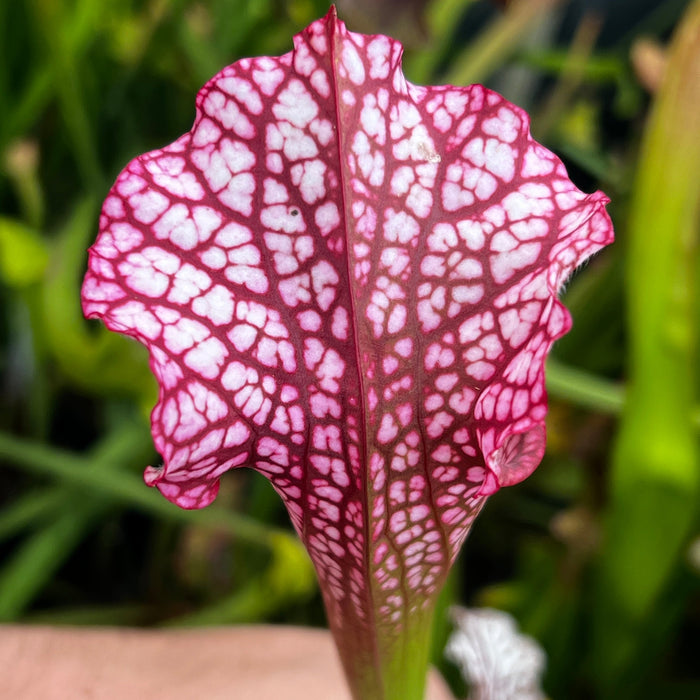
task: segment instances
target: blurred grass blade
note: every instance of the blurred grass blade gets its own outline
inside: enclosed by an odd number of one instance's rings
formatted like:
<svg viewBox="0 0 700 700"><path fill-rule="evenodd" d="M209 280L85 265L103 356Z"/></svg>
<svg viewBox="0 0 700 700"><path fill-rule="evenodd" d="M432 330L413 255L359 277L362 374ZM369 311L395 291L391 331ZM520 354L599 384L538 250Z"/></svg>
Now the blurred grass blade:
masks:
<svg viewBox="0 0 700 700"><path fill-rule="evenodd" d="M0 534L12 534L33 521L53 516L53 511L59 510L59 516L43 529L23 542L13 557L0 573L0 621L15 620L83 537L92 518L114 503L122 503L171 521L228 531L240 540L271 550L271 564L261 579L202 614L207 621L217 612L225 612L236 621L258 619L296 601L306 598L315 590L315 578L310 560L299 540L291 533L276 529L221 507L210 507L201 511L186 511L175 507L154 490L148 489L138 476L122 469L125 465L146 460L143 453L152 451L150 436L143 425L123 425L105 437L88 458L0 433L0 459L35 473L49 475L80 493L59 501L60 490L25 497L8 508L0 517ZM88 504L84 513L79 504Z"/></svg>
<svg viewBox="0 0 700 700"><path fill-rule="evenodd" d="M147 488L140 477L102 463L93 457L84 457L62 450L31 442L0 432L0 459L35 473L49 475L64 483L131 506L172 521L224 529L234 534L240 539L265 547L272 548L275 536L289 539L297 548L302 549L301 543L291 534L265 525L253 519L221 507L211 506L200 511L188 511L174 507L155 490ZM143 427L132 426L117 436L120 449L116 449L111 437L112 465L131 463L136 456L141 461L144 445L150 445L150 438Z"/></svg>
<svg viewBox="0 0 700 700"><path fill-rule="evenodd" d="M0 121L0 150L4 150L7 143L21 134L26 134L30 132L43 113L52 96L53 82L53 70L47 65L41 67L23 87L21 93L7 109L7 117Z"/></svg>
<svg viewBox="0 0 700 700"><path fill-rule="evenodd" d="M594 648L595 676L605 697L625 698L634 692L630 679L643 677L642 645L653 635L654 618L661 612L656 608L678 563L697 512L700 478L697 437L693 424L693 408L696 398L698 291L697 279L700 202L700 0L692 2L672 44L667 71L646 131L630 214L627 286L631 369L627 392L627 399L614 454L607 531L599 579Z"/></svg>
<svg viewBox="0 0 700 700"><path fill-rule="evenodd" d="M105 508L105 501L98 499L88 499L77 497L69 508L54 521L50 523L22 543L0 571L0 621L6 622L17 619L34 598L37 593L41 591L56 571L68 557L85 534L93 521Z"/></svg>
<svg viewBox="0 0 700 700"><path fill-rule="evenodd" d="M0 541L13 536L36 523L54 517L59 511L65 511L65 507L70 495L68 491L62 488L53 487L40 491L34 491L25 493L5 506L0 511Z"/></svg>
<svg viewBox="0 0 700 700"><path fill-rule="evenodd" d="M567 56L555 85L544 102L544 106L539 108L537 118L532 120L536 125L537 133L543 135L549 134L555 127L562 116L570 112L570 106L585 77L585 67L589 62L602 28L602 19L597 13L589 11L583 15L572 39Z"/></svg>
<svg viewBox="0 0 700 700"><path fill-rule="evenodd" d="M550 395L567 401L575 405L605 413L616 414L620 412L624 404L624 387L590 373L564 364L550 357L547 362L546 369L546 377L547 389Z"/></svg>
<svg viewBox="0 0 700 700"><path fill-rule="evenodd" d="M444 82L456 85L466 85L485 82L494 70L502 65L508 57L512 55L531 30L533 25L540 20L562 0L513 0L504 14L500 16L480 34L478 38L456 57L450 70L444 78Z"/></svg>
<svg viewBox="0 0 700 700"><path fill-rule="evenodd" d="M82 58L75 35L76 20L84 20L84 8L100 9L96 2L82 0L69 14L63 7L64 3L56 3L49 0L32 0L31 7L33 11L38 41L47 47L50 54L54 72L54 80L53 85L73 148L73 153L84 184L85 190L89 192L100 192L104 184L102 172L96 146L95 129L87 107L82 81ZM61 27L63 31L56 31L57 27Z"/></svg>
<svg viewBox="0 0 700 700"><path fill-rule="evenodd" d="M413 82L419 84L429 84L434 80L438 67L452 48L454 41L454 33L459 27L459 21L474 0L433 0L429 5L425 13L427 26L430 40L426 47L407 56L404 67L406 76Z"/></svg>

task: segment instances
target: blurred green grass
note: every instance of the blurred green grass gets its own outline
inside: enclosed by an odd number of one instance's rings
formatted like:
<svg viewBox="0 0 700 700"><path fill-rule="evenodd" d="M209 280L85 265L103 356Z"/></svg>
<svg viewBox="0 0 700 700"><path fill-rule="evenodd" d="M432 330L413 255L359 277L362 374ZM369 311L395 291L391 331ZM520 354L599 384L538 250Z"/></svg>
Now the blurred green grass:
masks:
<svg viewBox="0 0 700 700"><path fill-rule="evenodd" d="M694 3L678 1L599 3L521 0L502 13L486 0L415 2L400 12L380 12L377 3L346 0L338 9L351 28L395 35L406 42L405 71L413 82L484 82L532 113L534 135L561 155L582 189L602 188L611 198L618 241L571 281L564 298L574 317L574 329L555 346L548 379L551 402L548 452L542 467L524 485L498 493L477 523L443 600L507 608L548 651L547 691L552 698L700 698L700 675L695 667L700 629L698 534L697 238L700 160L686 156L700 151L699 101L700 55L668 66L687 102L675 104L664 86L656 105L629 56L643 35L665 43ZM149 0L28 0L0 4L0 369L3 385L0 407L0 621L160 625L276 621L322 625L323 613L310 565L292 533L280 501L264 479L245 469L225 477L217 504L201 512L182 512L142 485L142 468L155 460L146 418L156 395L143 348L82 319L78 291L102 198L129 158L170 142L192 125L195 92L211 75L241 56L286 53L293 34L329 9L319 0ZM443 619L436 639L436 655L447 631Z"/></svg>

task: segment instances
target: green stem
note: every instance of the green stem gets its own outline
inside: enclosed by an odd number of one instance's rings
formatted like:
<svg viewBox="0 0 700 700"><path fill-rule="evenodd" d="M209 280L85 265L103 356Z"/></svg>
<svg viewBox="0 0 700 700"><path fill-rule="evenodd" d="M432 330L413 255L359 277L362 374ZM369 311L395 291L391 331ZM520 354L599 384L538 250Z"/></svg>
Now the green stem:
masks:
<svg viewBox="0 0 700 700"><path fill-rule="evenodd" d="M363 631L355 629L343 630L333 629L349 683L355 700L423 700L429 660L434 607L418 612L406 612L404 619L388 629L365 629L366 638L361 638ZM348 640L348 635L354 639Z"/></svg>

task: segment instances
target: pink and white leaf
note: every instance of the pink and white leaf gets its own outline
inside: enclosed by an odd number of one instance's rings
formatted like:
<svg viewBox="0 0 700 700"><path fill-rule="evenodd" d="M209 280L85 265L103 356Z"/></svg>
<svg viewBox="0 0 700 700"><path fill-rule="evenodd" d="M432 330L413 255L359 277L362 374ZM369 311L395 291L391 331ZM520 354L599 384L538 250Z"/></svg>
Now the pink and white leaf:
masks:
<svg viewBox="0 0 700 700"><path fill-rule="evenodd" d="M183 508L200 508L213 501L223 472L249 465L271 478L317 568L332 624L399 630L406 614L432 600L487 496L528 476L541 460L545 443L544 360L553 342L568 330L571 319L556 295L575 267L613 239L603 193L584 194L571 183L560 160L530 138L527 114L485 87L420 87L407 82L401 71L401 45L387 37L350 33L332 11L294 38L294 50L282 56L243 59L224 69L200 90L193 129L168 147L135 158L120 175L105 202L82 293L85 314L144 343L161 390L151 426L164 466L146 469L146 481Z"/></svg>

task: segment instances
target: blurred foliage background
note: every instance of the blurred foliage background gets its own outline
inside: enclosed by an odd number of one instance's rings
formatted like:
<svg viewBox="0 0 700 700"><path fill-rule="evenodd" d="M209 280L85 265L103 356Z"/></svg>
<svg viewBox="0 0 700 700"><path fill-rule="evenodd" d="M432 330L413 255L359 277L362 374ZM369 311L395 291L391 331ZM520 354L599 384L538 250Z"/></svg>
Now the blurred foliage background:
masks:
<svg viewBox="0 0 700 700"><path fill-rule="evenodd" d="M603 189L609 196L618 239L571 281L564 298L574 317L574 330L556 345L548 370L550 404L548 452L541 467L525 484L496 494L478 521L442 599L445 606L455 602L507 609L548 651L546 688L550 698L699 698L700 575L697 338L700 309L697 288L700 185L700 3L677 0L515 0L501 3L484 0L338 0L340 15L353 30L391 34L406 43L405 72L414 83L484 83L531 112L533 135L563 157L575 182L584 190ZM247 469L225 477L217 503L201 512L182 512L142 484L142 469L156 460L147 423L156 392L143 348L81 318L79 288L101 201L120 169L135 155L167 144L191 127L197 88L224 66L243 56L285 53L293 35L329 9L324 0L21 0L0 3L0 561L0 621L130 625L183 625L264 621L321 625L324 617L311 566L291 530L281 503L266 481ZM448 629L442 613L436 636L436 663Z"/></svg>

